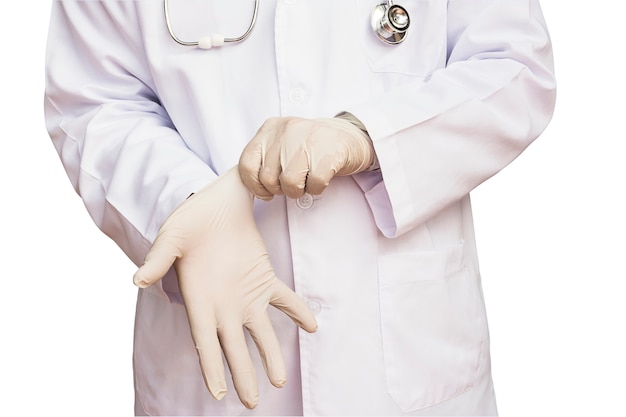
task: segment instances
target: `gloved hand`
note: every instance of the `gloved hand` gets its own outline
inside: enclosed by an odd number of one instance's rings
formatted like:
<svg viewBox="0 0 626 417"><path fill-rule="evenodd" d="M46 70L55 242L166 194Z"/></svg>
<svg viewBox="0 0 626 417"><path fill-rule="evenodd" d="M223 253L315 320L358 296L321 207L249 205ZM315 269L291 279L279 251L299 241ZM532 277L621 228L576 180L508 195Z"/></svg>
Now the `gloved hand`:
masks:
<svg viewBox="0 0 626 417"><path fill-rule="evenodd" d="M229 366L240 401L248 408L256 407L258 399L258 388L254 369L246 344L243 327L247 329L255 342L263 360L266 372L272 384L280 388L286 381L286 371L280 347L267 313L267 305L271 304L291 317L297 325L309 332L314 332L317 327L315 318L302 299L276 277L253 216L253 196L244 186L235 167L179 205L164 222L143 264L134 275L134 283L144 289L162 278L173 264L178 275L179 285L189 320L192 337L198 353L205 382L211 394L218 400L224 397L226 389L222 350Z"/></svg>
<svg viewBox="0 0 626 417"><path fill-rule="evenodd" d="M312 194L321 194L335 175L347 176L372 168L377 162L375 152L369 135L355 124L356 118L350 115L353 121L341 117L331 118L307 119L293 117L271 118L266 121L243 151L239 163L239 169L242 180L251 192L261 199L268 200L280 193L292 198L298 198L306 192Z"/></svg>

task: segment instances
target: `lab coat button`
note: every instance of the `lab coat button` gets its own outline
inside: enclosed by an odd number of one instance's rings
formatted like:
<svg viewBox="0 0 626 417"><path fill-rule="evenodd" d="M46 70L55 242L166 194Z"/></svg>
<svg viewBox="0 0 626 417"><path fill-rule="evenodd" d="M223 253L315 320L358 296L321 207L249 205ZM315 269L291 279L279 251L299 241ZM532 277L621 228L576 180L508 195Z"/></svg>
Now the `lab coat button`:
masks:
<svg viewBox="0 0 626 417"><path fill-rule="evenodd" d="M305 194L297 199L296 200L296 205L300 208L305 210L310 208L313 206L314 202L313 196L305 192Z"/></svg>
<svg viewBox="0 0 626 417"><path fill-rule="evenodd" d="M313 300L309 300L307 303L307 305L312 312L313 312L313 314L317 316L321 311L321 309L322 307L320 302Z"/></svg>
<svg viewBox="0 0 626 417"><path fill-rule="evenodd" d="M289 93L289 99L292 103L299 104L304 103L307 99L307 94L305 90L300 88L293 88Z"/></svg>

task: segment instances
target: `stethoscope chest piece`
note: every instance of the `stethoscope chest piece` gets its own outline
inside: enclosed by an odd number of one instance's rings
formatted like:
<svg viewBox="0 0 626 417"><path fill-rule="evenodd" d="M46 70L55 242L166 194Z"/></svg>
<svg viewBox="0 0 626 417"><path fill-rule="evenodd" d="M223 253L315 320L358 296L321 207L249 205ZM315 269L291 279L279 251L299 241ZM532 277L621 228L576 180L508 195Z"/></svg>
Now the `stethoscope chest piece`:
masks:
<svg viewBox="0 0 626 417"><path fill-rule="evenodd" d="M397 5L393 5L392 0L375 6L371 14L371 25L374 32L380 40L387 44L398 44L405 40L410 23L409 15L407 11L404 7Z"/></svg>

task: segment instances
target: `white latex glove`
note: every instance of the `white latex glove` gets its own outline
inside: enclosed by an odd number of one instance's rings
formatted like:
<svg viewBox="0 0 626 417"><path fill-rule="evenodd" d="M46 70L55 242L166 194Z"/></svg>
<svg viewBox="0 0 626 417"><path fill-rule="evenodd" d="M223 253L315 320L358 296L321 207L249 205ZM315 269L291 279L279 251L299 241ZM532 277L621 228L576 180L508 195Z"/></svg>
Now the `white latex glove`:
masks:
<svg viewBox="0 0 626 417"><path fill-rule="evenodd" d="M330 118L306 119L293 117L271 118L266 121L243 151L239 163L239 169L242 180L249 190L259 198L267 200L278 194L284 194L292 198L298 198L306 192L312 194L321 194L335 175L346 176L370 169L376 164L376 157L372 142L365 130L357 127L358 121L350 114L347 118Z"/></svg>
<svg viewBox="0 0 626 417"><path fill-rule="evenodd" d="M271 304L291 317L297 325L309 332L314 332L317 327L315 318L302 299L276 277L253 216L253 196L242 183L235 167L178 206L163 224L143 264L134 275L135 284L143 288L156 283L174 265L206 385L213 396L218 400L224 397L226 388L222 350L230 369L235 387L242 404L253 409L258 403L258 386L253 366L246 344L243 327L250 333L262 357L266 372L272 384L280 388L286 381L286 371L280 347L267 313L267 305Z"/></svg>

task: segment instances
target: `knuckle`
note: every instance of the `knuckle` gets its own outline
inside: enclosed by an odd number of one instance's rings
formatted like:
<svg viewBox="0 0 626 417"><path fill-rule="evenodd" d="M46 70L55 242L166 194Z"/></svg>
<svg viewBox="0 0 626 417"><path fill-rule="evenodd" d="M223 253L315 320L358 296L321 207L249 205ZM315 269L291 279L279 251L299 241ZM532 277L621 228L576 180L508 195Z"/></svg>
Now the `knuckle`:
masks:
<svg viewBox="0 0 626 417"><path fill-rule="evenodd" d="M276 188L276 187L280 188L280 184L279 177L273 169L269 168L263 168L259 173L259 179L262 184L267 188Z"/></svg>
<svg viewBox="0 0 626 417"><path fill-rule="evenodd" d="M330 182L331 177L326 174L314 173L309 173L309 176L307 180L306 187L306 191L311 194L318 195L322 193L328 186Z"/></svg>
<svg viewBox="0 0 626 417"><path fill-rule="evenodd" d="M304 177L301 172L286 170L281 173L280 178L280 184L284 186L288 186L290 187L294 186L298 186L300 182L304 183Z"/></svg>
<svg viewBox="0 0 626 417"><path fill-rule="evenodd" d="M304 194L305 182L306 176L304 176L300 173L292 172L283 172L280 177L280 185L283 191L288 196L293 198L298 197Z"/></svg>
<svg viewBox="0 0 626 417"><path fill-rule="evenodd" d="M251 172L258 172L258 168L259 166L257 162L255 162L255 158L249 153L251 152L247 147L242 153L239 160L239 169L240 173L245 173L247 176Z"/></svg>

